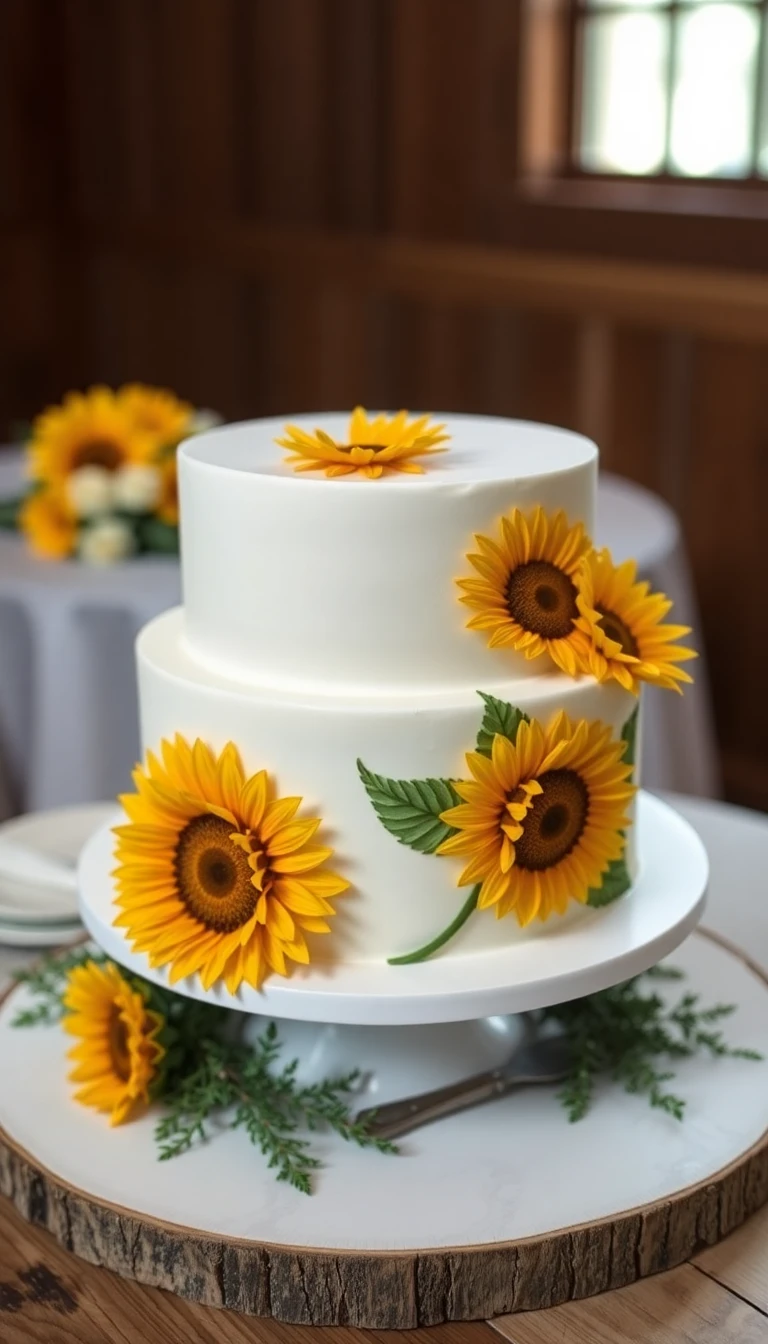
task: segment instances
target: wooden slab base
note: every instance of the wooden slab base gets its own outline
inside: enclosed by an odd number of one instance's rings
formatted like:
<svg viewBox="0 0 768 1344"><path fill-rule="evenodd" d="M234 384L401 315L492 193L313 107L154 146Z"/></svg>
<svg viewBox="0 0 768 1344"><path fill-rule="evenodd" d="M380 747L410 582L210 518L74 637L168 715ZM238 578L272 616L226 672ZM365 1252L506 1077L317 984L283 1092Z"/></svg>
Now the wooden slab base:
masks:
<svg viewBox="0 0 768 1344"><path fill-rule="evenodd" d="M57 1029L10 1030L8 1023L23 991L15 990L0 1011L0 1077L15 1079L16 1090L0 1093L0 1189L30 1222L48 1228L62 1245L85 1260L202 1303L300 1323L406 1328L546 1307L615 1288L681 1263L700 1247L718 1242L768 1200L768 1065L735 1060L682 1062L676 1087L690 1102L683 1125L651 1111L647 1104L608 1088L584 1123L568 1128L551 1094L521 1094L414 1134L402 1158L387 1158L328 1143L318 1192L311 1200L273 1183L258 1154L223 1134L202 1150L161 1166L151 1161L151 1119L109 1131L103 1119L72 1104L63 1079L63 1042ZM697 933L672 959L687 969L690 988L740 1005L727 1034L738 1045L758 1045L768 1022L768 980L738 952ZM424 1181L434 1181L433 1228L415 1222L416 1205L428 1202ZM559 1135L559 1150L545 1166L535 1148L536 1134ZM630 1196L638 1171L652 1198L646 1204ZM239 1200L222 1198L233 1178L239 1178ZM616 1171L626 1171L626 1191L616 1188ZM584 1199L585 1218L571 1216L578 1199ZM467 1234L464 1245L454 1234L464 1218ZM624 1145L612 1167L610 1145ZM572 1153L572 1182L562 1179ZM314 1232L311 1238L295 1235L302 1226ZM172 1207L179 1223L162 1213Z"/></svg>

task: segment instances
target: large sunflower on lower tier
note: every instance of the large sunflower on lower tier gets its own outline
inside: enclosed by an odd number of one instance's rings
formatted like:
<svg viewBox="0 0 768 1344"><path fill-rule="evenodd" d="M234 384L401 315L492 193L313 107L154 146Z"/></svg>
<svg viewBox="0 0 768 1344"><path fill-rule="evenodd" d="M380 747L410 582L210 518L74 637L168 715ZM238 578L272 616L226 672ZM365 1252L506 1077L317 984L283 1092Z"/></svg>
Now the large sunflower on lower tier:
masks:
<svg viewBox="0 0 768 1344"><path fill-rule="evenodd" d="M651 593L649 583L637 581L634 560L615 566L607 549L587 554L579 574L577 604L579 611L577 625L584 637L584 660L589 671L600 681L614 679L627 689L636 693L640 681L681 692L681 683L691 683L693 678L678 665L697 656L695 651L676 642L690 633L690 627L665 623L664 619L674 604L661 593Z"/></svg>
<svg viewBox="0 0 768 1344"><path fill-rule="evenodd" d="M467 627L487 634L490 648L512 648L531 660L547 653L560 669L573 676L585 669L579 659L581 645L577 637L578 615L576 578L590 542L581 524L570 526L562 510L549 516L540 506L525 514L516 509L501 519L500 536L495 540L478 534L475 539L478 550L467 557L479 576L457 580L463 595L460 600L476 612Z"/></svg>
<svg viewBox="0 0 768 1344"><path fill-rule="evenodd" d="M290 451L289 462L296 472L323 471L328 478L358 473L373 479L392 472L407 473L423 473L423 466L414 459L446 450L439 446L448 439L443 424L431 424L429 415L409 420L407 411L402 410L392 417L380 414L370 419L362 407L358 407L352 412L347 440L338 442L319 427L312 434L294 425L286 426L286 437L277 439L276 443Z"/></svg>
<svg viewBox="0 0 768 1344"><path fill-rule="evenodd" d="M539 722L521 722L514 744L502 735L494 736L491 759L474 751L466 756L472 779L452 783L463 802L443 813L440 818L457 832L441 844L436 853L469 859L458 885L481 884L477 908L495 906L498 918L513 912L521 926L565 911L570 900L585 902L591 888L598 887L610 863L621 856L624 846L623 831L629 823L626 811L636 789L629 781L632 767L623 761L624 743L613 739L611 728L599 722L573 722L561 711L546 730Z"/></svg>
<svg viewBox="0 0 768 1344"><path fill-rule="evenodd" d="M94 466L113 472L127 465L152 461L156 448L156 439L138 428L112 391L103 387L96 387L84 394L73 392L67 395L61 405L49 408L34 421L29 449L31 474L36 480L59 484L79 468Z"/></svg>
<svg viewBox="0 0 768 1344"><path fill-rule="evenodd" d="M301 797L274 798L273 787L265 769L246 779L236 747L229 742L217 757L199 738L191 745L178 734L173 742L162 742L162 761L148 751L146 770L139 766L133 776L137 792L120 798L130 822L115 828L118 865L115 876L120 914L116 920L137 952L147 953L152 966L168 965L171 984L196 972L206 990L221 977L232 994L243 981L257 988L268 973L289 974L287 962L308 963L311 957L305 934L330 932L327 917L334 913L329 900L349 888L344 879L322 867L333 851L311 843L322 822L298 817Z"/></svg>
<svg viewBox="0 0 768 1344"><path fill-rule="evenodd" d="M109 1114L112 1125L120 1124L140 1105L148 1102L152 1085L165 1052L159 1038L165 1025L162 1016L148 1009L142 994L124 977L112 962L104 965L89 962L71 969L62 1002L65 1012L62 1027L79 1042L67 1053L75 1065L68 1078L79 1085L75 1100Z"/></svg>

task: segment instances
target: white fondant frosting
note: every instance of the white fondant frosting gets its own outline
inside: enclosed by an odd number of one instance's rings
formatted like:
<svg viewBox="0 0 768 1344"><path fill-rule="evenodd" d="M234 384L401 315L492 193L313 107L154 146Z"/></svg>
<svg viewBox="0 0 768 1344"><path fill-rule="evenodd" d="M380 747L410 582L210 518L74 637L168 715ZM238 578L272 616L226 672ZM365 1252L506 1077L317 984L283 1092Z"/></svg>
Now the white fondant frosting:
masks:
<svg viewBox="0 0 768 1344"><path fill-rule="evenodd" d="M561 429L488 417L441 415L451 436L446 452L427 458L423 475L388 475L376 480L295 473L275 441L288 418L268 419L218 429L186 441L179 453L185 643L191 655L210 670L259 685L316 695L399 696L479 687L508 678L535 679L546 669L514 652L488 649L485 636L465 629L470 613L459 601L455 579L473 572L465 557L477 532L496 536L501 516L514 508L558 510L593 531L598 449L587 438ZM294 419L307 430L319 426L342 442L346 438L349 416L322 414Z"/></svg>
<svg viewBox="0 0 768 1344"><path fill-rule="evenodd" d="M520 679L500 679L458 689L414 692L399 696L293 693L229 679L202 666L184 645L182 609L163 614L143 629L137 645L143 741L150 748L178 732L190 740L199 736L218 752L230 740L237 744L247 774L267 768L280 795L302 795L305 815L324 818L323 840L334 847L333 867L353 883L351 892L337 899L331 936L311 937L313 960L380 960L412 951L441 932L462 906L469 889L456 887L462 862L443 857L422 855L398 843L381 825L359 779L356 762L359 757L374 772L397 778L466 777L465 753L473 749L484 710L477 689L512 703L545 723L561 708L574 718L599 719L612 726L617 737L638 702L615 683L599 685L588 677L575 680L553 670ZM499 921L492 911L476 912L441 955L481 951L522 938L553 936L565 920L578 918L584 908L574 905L568 915L521 930L512 916ZM628 843L629 871L634 871L635 842L630 828Z"/></svg>

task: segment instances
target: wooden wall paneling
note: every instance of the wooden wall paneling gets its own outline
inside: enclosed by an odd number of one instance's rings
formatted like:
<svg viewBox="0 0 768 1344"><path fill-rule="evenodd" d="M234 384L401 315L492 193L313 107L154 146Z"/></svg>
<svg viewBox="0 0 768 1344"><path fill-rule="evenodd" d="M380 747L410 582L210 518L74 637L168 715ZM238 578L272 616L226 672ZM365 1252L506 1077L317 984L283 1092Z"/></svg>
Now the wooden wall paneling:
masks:
<svg viewBox="0 0 768 1344"><path fill-rule="evenodd" d="M327 222L330 181L328 142L330 73L323 57L326 50L325 34L329 11L323 0L281 0L277 3L239 0L237 29L243 53L240 64L242 127L241 207L265 222L295 228L323 227Z"/></svg>
<svg viewBox="0 0 768 1344"><path fill-rule="evenodd" d="M325 0L324 48L319 54L328 72L328 116L327 209L330 226L348 231L366 232L385 227L387 215L387 152L386 121L392 82L385 57L389 0Z"/></svg>
<svg viewBox="0 0 768 1344"><path fill-rule="evenodd" d="M317 387L320 400L316 405L325 409L344 410L367 401L366 384L368 365L368 327L366 295L333 286L319 286L316 299L317 337L316 357L317 363Z"/></svg>
<svg viewBox="0 0 768 1344"><path fill-rule="evenodd" d="M166 383L198 406L213 408L227 419L235 419L241 383L241 362L247 355L242 346L238 297L239 278L210 267L181 267L169 277L169 288L172 298L163 334L168 347L161 352L167 372ZM184 345L179 342L178 334L182 329L185 333Z"/></svg>
<svg viewBox="0 0 768 1344"><path fill-rule="evenodd" d="M163 57L157 41L157 11L154 0L111 0L119 59L111 75L116 83L121 131L119 146L120 158L121 193L124 209L132 214L148 213L163 200L163 186L166 169L163 152L163 138L160 126L159 86L165 75Z"/></svg>
<svg viewBox="0 0 768 1344"><path fill-rule="evenodd" d="M266 414L269 403L270 358L269 353L270 335L268 329L269 306L268 287L264 281L243 276L237 285L235 296L237 341L234 356L234 400L231 412L233 419L240 420Z"/></svg>
<svg viewBox="0 0 768 1344"><path fill-rule="evenodd" d="M519 397L515 413L522 418L540 421L568 428L574 427L578 416L578 383L580 323L572 317L526 312L522 335L522 358Z"/></svg>
<svg viewBox="0 0 768 1344"><path fill-rule="evenodd" d="M424 306L420 317L419 344L416 371L417 378L416 395L413 405L417 408L460 411L468 409L469 389L464 344L462 337L465 326L469 319L466 312L453 306L434 303Z"/></svg>
<svg viewBox="0 0 768 1344"><path fill-rule="evenodd" d="M78 214L94 214L120 210L123 204L123 174L125 116L121 115L121 90L116 74L122 63L116 8L96 0L54 0L51 11L62 5L62 48L59 58L66 73L67 110L71 137L69 148L73 210Z"/></svg>
<svg viewBox="0 0 768 1344"><path fill-rule="evenodd" d="M41 407L41 403L56 396L56 350L51 340L51 317L55 304L55 277L50 246L45 238L33 235L16 237L5 241L0 249L0 291L3 297L0 331L0 443L5 441L12 422L31 418Z"/></svg>
<svg viewBox="0 0 768 1344"><path fill-rule="evenodd" d="M768 551L765 544L765 512L768 495L768 382L766 378L767 349L723 342L701 341L695 351L690 464L684 503L683 519L699 595L721 742L725 753L726 788L733 799L765 806L768 802L768 711L764 671L768 654L768 614L763 597L768 588Z"/></svg>
<svg viewBox="0 0 768 1344"><path fill-rule="evenodd" d="M605 444L599 440L604 466L653 490L659 490L664 477L661 460L664 454L684 450L684 445L665 440L662 419L664 407L666 360L666 348L662 333L632 326L618 326L613 335L614 357L611 384L609 423L606 427Z"/></svg>
<svg viewBox="0 0 768 1344"><path fill-rule="evenodd" d="M393 232L455 238L471 237L475 208L474 184L476 165L478 101L475 94L486 74L482 67L479 16L482 5L467 4L465 0L391 0L389 10L391 27L389 51L390 75L389 226Z"/></svg>
<svg viewBox="0 0 768 1344"><path fill-rule="evenodd" d="M600 449L602 466L607 469L613 468L612 414L614 399L616 334L614 326L601 317L586 317L578 326L575 360L576 397L572 427L595 441Z"/></svg>
<svg viewBox="0 0 768 1344"><path fill-rule="evenodd" d="M391 296L369 293L365 307L367 327L365 385L363 402L369 409L390 410L400 408L402 402L395 374L398 363L399 329L398 304Z"/></svg>
<svg viewBox="0 0 768 1344"><path fill-rule="evenodd" d="M489 307L474 315L472 330L478 357L475 369L476 401L473 409L482 414L507 416L514 415L520 400L520 379L522 363L522 337L524 321L519 312Z"/></svg>
<svg viewBox="0 0 768 1344"><path fill-rule="evenodd" d="M694 361L695 341L688 333L675 330L660 330L659 337L662 360L663 377L659 398L660 427L655 488L663 495L681 517L686 509L688 477L692 467L692 414L694 383Z"/></svg>
<svg viewBox="0 0 768 1344"><path fill-rule="evenodd" d="M48 206L59 183L60 167L52 152L61 120L61 107L52 115L59 91L59 82L53 61L55 53L56 15L51 13L43 0L5 0L0 7L0 219L12 220L40 213Z"/></svg>
<svg viewBox="0 0 768 1344"><path fill-rule="evenodd" d="M300 280L293 283L284 282L268 284L265 294L266 357L265 400L263 415L287 415L315 409L325 409L317 353L320 330L318 285L309 285Z"/></svg>
<svg viewBox="0 0 768 1344"><path fill-rule="evenodd" d="M156 93L160 109L156 131L161 147L161 167L156 184L157 199L167 208L196 215L228 216L236 201L235 166L235 126L233 89L235 62L235 30L233 22L235 0L185 0L181 7L177 0L153 0L151 37Z"/></svg>
<svg viewBox="0 0 768 1344"><path fill-rule="evenodd" d="M84 271L82 292L87 348L79 385L84 387L97 381L114 386L126 381L166 382L168 369L164 369L159 352L162 341L163 322L159 317L160 310L167 307L166 284L162 270L135 258L110 250L98 249L89 256Z"/></svg>

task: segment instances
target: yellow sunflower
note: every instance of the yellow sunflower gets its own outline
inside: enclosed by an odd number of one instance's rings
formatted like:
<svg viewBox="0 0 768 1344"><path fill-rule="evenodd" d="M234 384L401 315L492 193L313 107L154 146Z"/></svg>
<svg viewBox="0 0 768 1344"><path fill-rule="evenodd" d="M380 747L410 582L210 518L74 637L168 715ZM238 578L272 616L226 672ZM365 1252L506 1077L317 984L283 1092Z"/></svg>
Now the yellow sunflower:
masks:
<svg viewBox="0 0 768 1344"><path fill-rule="evenodd" d="M136 383L123 386L117 393L117 401L135 429L141 433L151 436L157 449L175 445L188 433L194 410L190 404L179 399L169 391Z"/></svg>
<svg viewBox="0 0 768 1344"><path fill-rule="evenodd" d="M32 492L24 502L19 513L18 524L33 551L42 558L60 560L70 556L74 551L77 539L77 520L62 489L54 488L43 488Z"/></svg>
<svg viewBox="0 0 768 1344"><path fill-rule="evenodd" d="M579 661L580 644L577 633L578 612L576 579L580 565L591 544L581 524L570 526L562 510L550 516L539 506L525 515L515 508L509 517L501 518L501 534L497 541L481 535L474 537L479 551L467 557L479 576L457 580L463 594L460 600L478 613L468 623L468 629L489 632L489 647L511 647L533 660L546 652L561 669L573 676L585 669Z"/></svg>
<svg viewBox="0 0 768 1344"><path fill-rule="evenodd" d="M584 657L589 671L601 682L613 678L628 690L638 693L638 682L643 681L681 692L681 683L692 683L692 677L677 665L698 656L695 651L676 642L690 633L690 627L663 622L673 604L661 593L651 593L649 583L636 581L636 564L632 560L615 567L607 549L587 554L578 577L578 627L584 637Z"/></svg>
<svg viewBox="0 0 768 1344"><path fill-rule="evenodd" d="M88 962L70 971L66 990L62 1000L65 1011L62 1027L79 1041L67 1054L76 1065L69 1075L70 1080L80 1085L74 1097L77 1101L109 1114L112 1125L123 1123L137 1106L148 1101L150 1089L165 1051L158 1038L165 1025L162 1015L148 1009L142 994L123 977L115 964Z"/></svg>
<svg viewBox="0 0 768 1344"><path fill-rule="evenodd" d="M335 873L320 869L333 851L311 843L322 822L297 816L302 799L295 797L277 798L265 769L246 779L235 745L228 743L218 757L199 739L191 745L178 734L173 742L162 742L162 761L148 751L146 769L138 766L133 777L137 792L120 798L130 823L115 828L117 903L122 912L114 923L123 928L135 951L149 954L151 966L168 965L171 984L196 972L206 990L221 977L232 994L244 980L257 989L267 973L289 974L286 962L308 963L310 956L305 933L329 933L330 899L346 890L349 884Z"/></svg>
<svg viewBox="0 0 768 1344"><path fill-rule="evenodd" d="M161 521L173 525L178 525L179 519L178 479L177 462L175 453L165 458L160 465L161 481L161 489L160 498L157 508L157 516Z"/></svg>
<svg viewBox="0 0 768 1344"><path fill-rule="evenodd" d="M407 410L402 410L392 417L379 414L370 420L362 407L356 407L351 416L347 443L338 443L325 431L318 428L311 434L294 425L286 426L286 437L275 440L293 455L288 459L296 472L324 470L328 478L358 473L370 478L377 478L388 472L423 473L423 466L415 458L446 450L439 446L448 439L443 424L430 424L428 415L409 421Z"/></svg>
<svg viewBox="0 0 768 1344"><path fill-rule="evenodd" d="M613 739L610 727L598 722L573 722L561 711L546 730L539 722L521 722L514 744L501 735L494 736L491 759L474 751L466 756L472 779L453 783L463 802L443 813L441 819L457 831L439 846L437 854L468 857L469 862L459 878L459 886L481 883L477 908L496 906L497 918L513 912L521 925L565 911L570 899L585 903L590 889L599 886L609 864L621 856L624 846L623 829L630 823L625 811L636 789L629 781L631 766L623 762L624 743Z"/></svg>
<svg viewBox="0 0 768 1344"><path fill-rule="evenodd" d="M85 466L97 466L112 472L127 464L146 463L154 456L155 442L151 436L137 428L115 395L107 388L95 387L85 394L69 393L61 405L50 408L35 420L29 447L31 475L37 480L60 484L73 472Z"/></svg>

